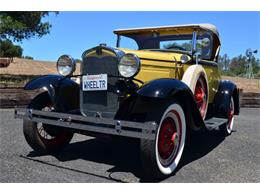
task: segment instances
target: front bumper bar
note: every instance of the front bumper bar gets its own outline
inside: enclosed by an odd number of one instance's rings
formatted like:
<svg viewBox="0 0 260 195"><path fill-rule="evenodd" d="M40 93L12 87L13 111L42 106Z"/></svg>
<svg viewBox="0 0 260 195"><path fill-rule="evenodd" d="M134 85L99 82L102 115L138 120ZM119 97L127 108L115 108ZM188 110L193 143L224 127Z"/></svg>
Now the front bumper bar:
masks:
<svg viewBox="0 0 260 195"><path fill-rule="evenodd" d="M128 121L117 120L104 118L91 117L73 114L60 113L56 112L50 112L32 109L15 108L14 117L35 122L40 122L46 124L74 129L77 129L83 131L99 133L115 135L136 138L144 139L155 140L155 137L157 128L157 124L154 122L144 122L144 123Z"/></svg>

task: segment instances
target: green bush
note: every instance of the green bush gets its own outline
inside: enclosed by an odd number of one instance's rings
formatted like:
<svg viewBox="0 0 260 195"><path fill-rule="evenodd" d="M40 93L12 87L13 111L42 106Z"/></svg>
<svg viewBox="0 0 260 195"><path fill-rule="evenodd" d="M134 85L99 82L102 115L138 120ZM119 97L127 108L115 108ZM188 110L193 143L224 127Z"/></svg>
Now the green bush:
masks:
<svg viewBox="0 0 260 195"><path fill-rule="evenodd" d="M16 45L15 45L9 40L0 40L0 57L22 57L23 50L20 46Z"/></svg>
<svg viewBox="0 0 260 195"><path fill-rule="evenodd" d="M33 60L34 58L30 56L24 56L21 58Z"/></svg>

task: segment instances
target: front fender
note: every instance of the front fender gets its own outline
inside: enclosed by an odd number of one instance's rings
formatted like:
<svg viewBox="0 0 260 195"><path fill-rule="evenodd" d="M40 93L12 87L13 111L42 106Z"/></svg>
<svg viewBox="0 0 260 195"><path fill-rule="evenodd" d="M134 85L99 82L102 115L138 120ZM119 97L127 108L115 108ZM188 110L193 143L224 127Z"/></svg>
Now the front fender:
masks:
<svg viewBox="0 0 260 195"><path fill-rule="evenodd" d="M173 79L163 78L165 79L160 79L154 80L146 84L136 92L142 96L160 98L169 98L175 96L177 93L182 92L192 95L192 93L188 86L183 82L179 80Z"/></svg>
<svg viewBox="0 0 260 195"><path fill-rule="evenodd" d="M26 90L33 90L45 87L48 87L50 85L56 86L59 81L65 78L66 77L64 77L60 75L43 75L45 76L41 76L34 79L27 83L24 88Z"/></svg>
<svg viewBox="0 0 260 195"><path fill-rule="evenodd" d="M33 90L42 88L47 91L50 97L50 98L54 105L56 110L59 111L68 111L70 110L79 108L79 85L75 82L69 78L59 75L45 75L34 79L26 84L24 88L26 90Z"/></svg>
<svg viewBox="0 0 260 195"><path fill-rule="evenodd" d="M120 107L119 111L116 116L121 118L122 116L127 120L137 120L143 123L147 115L152 113L157 114L162 110L164 105L172 100L176 100L180 103L184 110L186 117L188 126L195 130L205 127L204 123L199 111L195 100L193 94L189 88L186 84L179 80L173 79L158 79L150 82L141 87L136 93L132 95L124 101Z"/></svg>

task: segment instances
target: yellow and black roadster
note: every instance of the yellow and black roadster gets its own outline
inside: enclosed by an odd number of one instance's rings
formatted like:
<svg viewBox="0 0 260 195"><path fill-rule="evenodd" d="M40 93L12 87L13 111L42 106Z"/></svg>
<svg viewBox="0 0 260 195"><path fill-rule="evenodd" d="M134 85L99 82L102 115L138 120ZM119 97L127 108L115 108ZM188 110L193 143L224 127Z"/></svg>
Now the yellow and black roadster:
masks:
<svg viewBox="0 0 260 195"><path fill-rule="evenodd" d="M74 133L95 136L106 134L119 138L126 137L137 139L140 143L140 151L144 172L149 176L159 178L172 174L178 166L191 131L204 130L217 130L224 136L231 135L234 122L234 115L239 115L239 92L235 84L229 81L221 80L218 65L218 57L220 49L220 38L216 27L210 24L194 24L192 25L184 25L114 30L117 37L116 47L110 47L105 44L101 44L85 51L82 56L79 75L75 74L76 64L74 59L68 55L62 55L57 62L57 70L59 74L42 76L31 81L25 86L25 90L31 90L42 88L46 91L34 98L26 109L16 108L15 117L24 119L23 129L26 140L31 147L38 152L45 153L55 153L69 143ZM133 42L138 48L134 50L125 48L121 39L127 39Z"/></svg>

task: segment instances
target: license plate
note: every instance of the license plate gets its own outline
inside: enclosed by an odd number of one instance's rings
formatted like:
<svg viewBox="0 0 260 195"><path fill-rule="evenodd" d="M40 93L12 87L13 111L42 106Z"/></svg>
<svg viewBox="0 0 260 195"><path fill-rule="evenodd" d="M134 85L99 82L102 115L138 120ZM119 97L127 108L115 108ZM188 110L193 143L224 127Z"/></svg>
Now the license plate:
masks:
<svg viewBox="0 0 260 195"><path fill-rule="evenodd" d="M97 75L86 75L82 77L82 87L83 91L96 91L107 90L107 74L101 74Z"/></svg>

